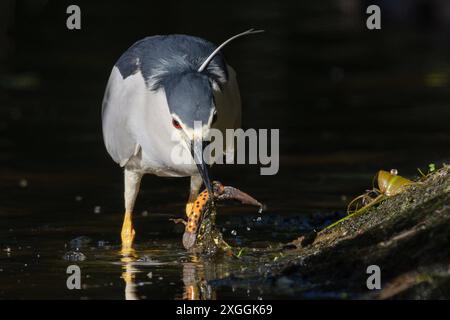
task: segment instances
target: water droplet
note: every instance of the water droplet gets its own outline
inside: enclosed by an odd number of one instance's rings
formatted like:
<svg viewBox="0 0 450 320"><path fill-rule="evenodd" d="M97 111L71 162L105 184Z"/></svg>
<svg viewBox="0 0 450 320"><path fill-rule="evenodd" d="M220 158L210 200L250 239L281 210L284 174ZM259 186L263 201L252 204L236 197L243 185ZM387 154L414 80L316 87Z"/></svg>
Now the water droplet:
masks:
<svg viewBox="0 0 450 320"><path fill-rule="evenodd" d="M149 213L149 212L145 210L146 211L144 211L140 214L144 217L147 217Z"/></svg>
<svg viewBox="0 0 450 320"><path fill-rule="evenodd" d="M256 221L259 222L263 221L262 220L262 218L261 217L257 217Z"/></svg>
<svg viewBox="0 0 450 320"><path fill-rule="evenodd" d="M82 201L83 197L82 199L82 196L77 196L76 195L75 200L78 202Z"/></svg>
<svg viewBox="0 0 450 320"><path fill-rule="evenodd" d="M19 182L19 186L23 188L26 188L28 185L28 181L25 179L21 179Z"/></svg>
<svg viewBox="0 0 450 320"><path fill-rule="evenodd" d="M397 175L398 174L398 170L396 169L391 169L390 172L391 175Z"/></svg>
<svg viewBox="0 0 450 320"><path fill-rule="evenodd" d="M237 231L236 230L232 230L231 233L234 237L235 236L237 235Z"/></svg>
<svg viewBox="0 0 450 320"><path fill-rule="evenodd" d="M248 231L251 231L251 228L250 227L246 227L247 232Z"/></svg>
<svg viewBox="0 0 450 320"><path fill-rule="evenodd" d="M151 273L153 272L149 272L147 275L148 278L152 279L153 274Z"/></svg>
<svg viewBox="0 0 450 320"><path fill-rule="evenodd" d="M101 207L99 206L95 206L94 209L94 214L99 214L101 211Z"/></svg>

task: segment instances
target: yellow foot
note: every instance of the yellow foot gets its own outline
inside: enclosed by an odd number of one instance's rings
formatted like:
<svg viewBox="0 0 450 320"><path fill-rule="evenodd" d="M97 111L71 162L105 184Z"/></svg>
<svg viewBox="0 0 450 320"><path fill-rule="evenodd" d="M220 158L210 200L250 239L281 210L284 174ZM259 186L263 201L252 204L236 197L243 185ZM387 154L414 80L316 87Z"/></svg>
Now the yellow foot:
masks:
<svg viewBox="0 0 450 320"><path fill-rule="evenodd" d="M188 218L192 212L194 204L194 201L190 202L189 201L186 205L186 214Z"/></svg>
<svg viewBox="0 0 450 320"><path fill-rule="evenodd" d="M132 247L128 246L122 244L122 247L119 253L123 258L122 262L130 262L134 261L136 256L137 256L136 252Z"/></svg>
<svg viewBox="0 0 450 320"><path fill-rule="evenodd" d="M125 212L124 220L121 233L122 247L122 252L127 251L133 252L132 248L133 242L135 235L135 230L134 230L131 217L133 215L129 212Z"/></svg>

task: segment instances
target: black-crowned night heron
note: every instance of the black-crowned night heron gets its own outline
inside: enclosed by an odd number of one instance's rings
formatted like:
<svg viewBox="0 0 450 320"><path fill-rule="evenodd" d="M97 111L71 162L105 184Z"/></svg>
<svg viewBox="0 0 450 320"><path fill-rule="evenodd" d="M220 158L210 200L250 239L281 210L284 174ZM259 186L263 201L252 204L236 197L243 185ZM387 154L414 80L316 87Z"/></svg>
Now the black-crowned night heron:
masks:
<svg viewBox="0 0 450 320"><path fill-rule="evenodd" d="M203 155L203 143L211 128L217 128L225 134L225 129L234 129L240 127L241 117L241 106L239 90L234 70L226 63L223 55L220 51L226 44L237 37L258 32L252 29L232 37L217 47L209 41L196 37L184 35L175 35L147 37L131 46L119 59L113 68L107 85L102 108L102 120L104 143L109 154L124 170L124 181L125 213L121 236L123 249L131 249L135 233L132 222L132 214L141 179L144 174L174 177L191 177L189 197L185 212L189 215L194 201L203 182L211 193L211 185ZM181 144L186 148L189 159L173 161L173 150ZM202 126L194 126L194 121L200 121ZM234 150L223 150L227 153L234 153Z"/></svg>

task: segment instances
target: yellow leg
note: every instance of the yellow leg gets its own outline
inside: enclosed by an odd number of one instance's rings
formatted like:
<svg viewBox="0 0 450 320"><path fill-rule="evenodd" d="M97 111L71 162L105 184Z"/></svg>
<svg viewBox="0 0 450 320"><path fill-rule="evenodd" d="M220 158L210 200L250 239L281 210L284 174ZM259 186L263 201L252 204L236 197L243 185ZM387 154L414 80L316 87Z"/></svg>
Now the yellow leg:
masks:
<svg viewBox="0 0 450 320"><path fill-rule="evenodd" d="M122 245L122 253L125 254L129 254L133 252L133 247L132 249L133 242L135 235L135 231L133 227L132 220L132 213L130 212L126 212L124 216L124 219L121 233Z"/></svg>

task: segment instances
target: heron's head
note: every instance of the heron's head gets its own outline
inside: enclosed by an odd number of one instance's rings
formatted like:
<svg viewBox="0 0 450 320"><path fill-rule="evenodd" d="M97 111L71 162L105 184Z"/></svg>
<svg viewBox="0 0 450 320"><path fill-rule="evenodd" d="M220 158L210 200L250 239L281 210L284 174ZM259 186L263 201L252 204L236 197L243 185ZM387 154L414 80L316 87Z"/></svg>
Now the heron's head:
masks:
<svg viewBox="0 0 450 320"><path fill-rule="evenodd" d="M208 75L197 72L190 72L179 75L166 84L165 89L170 113L172 117L172 121L171 125L179 134L180 139L185 142L185 147L190 151L205 185L205 186L211 194L212 189L205 160L203 154L204 141L208 141L207 137L212 124L216 116L216 109L214 104L213 85Z"/></svg>
<svg viewBox="0 0 450 320"><path fill-rule="evenodd" d="M208 51L213 50L207 57L203 51L198 58L203 58L199 66L197 59L192 66L192 61L186 59L186 56L177 56L167 57L161 61L163 71L158 72L153 77L153 87L163 86L166 94L173 129L178 133L185 146L190 152L197 166L198 170L209 193L213 195L212 188L203 154L203 142L208 140L209 131L216 115L216 109L214 103L214 90L220 90L220 86L226 82L227 74L225 62L220 51L227 43L241 36L262 32L262 30L249 29L228 39L215 49L207 45L202 48ZM193 50L196 49L183 42L181 47Z"/></svg>

